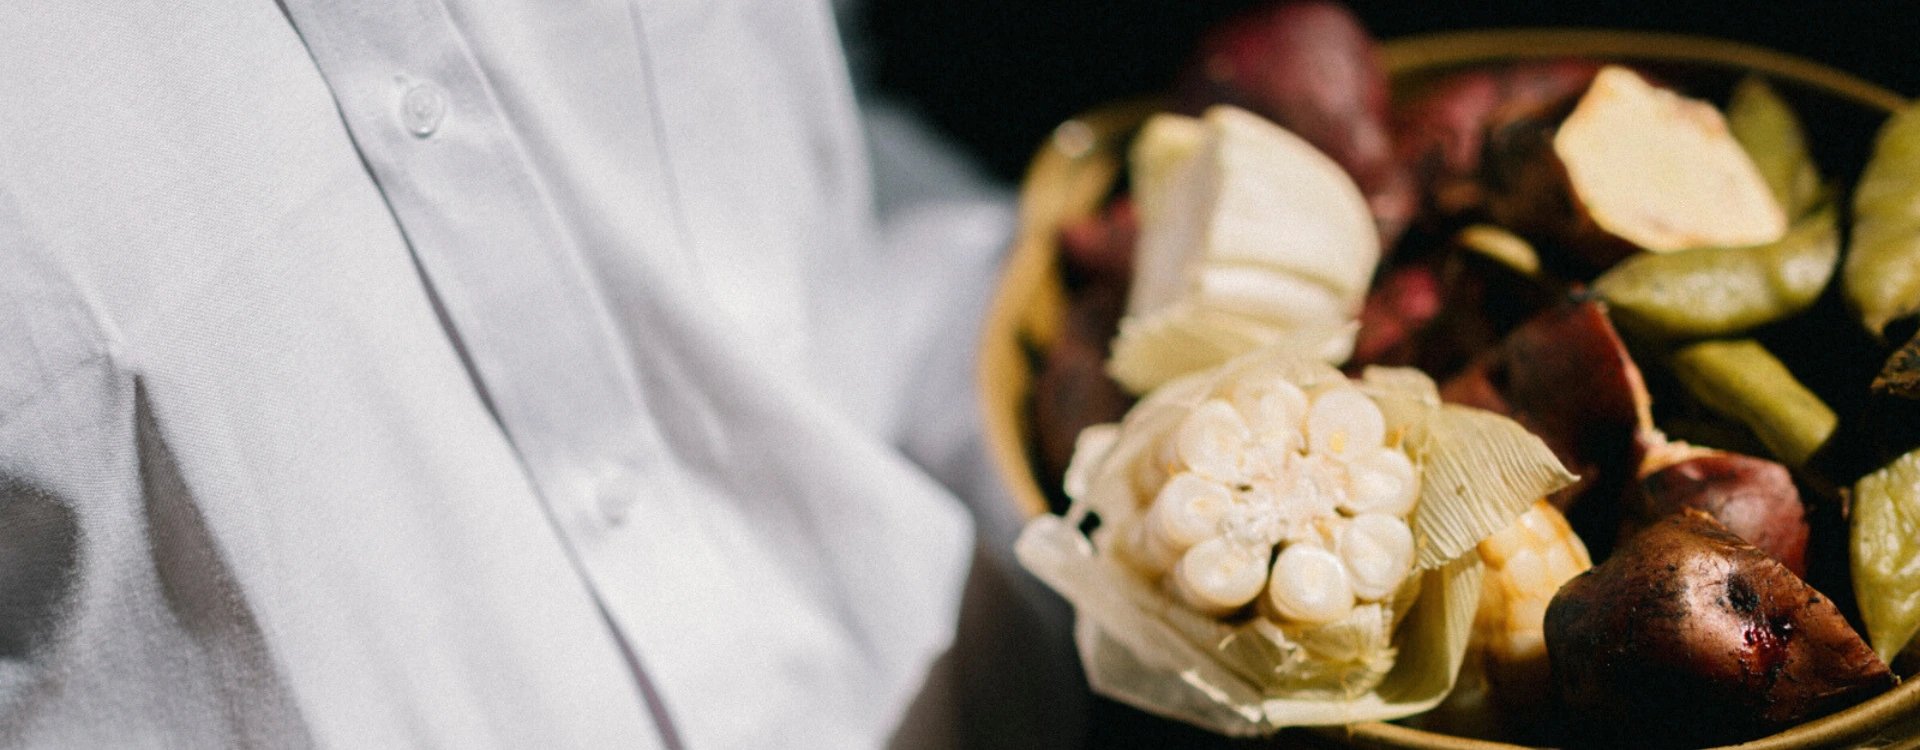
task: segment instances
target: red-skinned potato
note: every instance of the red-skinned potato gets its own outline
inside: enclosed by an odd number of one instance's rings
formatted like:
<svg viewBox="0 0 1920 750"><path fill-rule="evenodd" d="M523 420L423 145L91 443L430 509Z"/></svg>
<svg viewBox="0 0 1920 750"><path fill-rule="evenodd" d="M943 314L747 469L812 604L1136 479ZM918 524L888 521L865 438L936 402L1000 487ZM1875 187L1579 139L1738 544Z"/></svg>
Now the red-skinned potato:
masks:
<svg viewBox="0 0 1920 750"><path fill-rule="evenodd" d="M1738 247L1775 242L1787 229L1786 216L1764 179L1712 104L1683 97L1619 66L1609 66L1598 72L1584 94L1570 107L1555 106L1498 125L1489 132L1483 159L1488 213L1496 222L1544 246L1563 250L1544 259L1565 275L1586 279L1641 250L1664 252L1703 247Z"/></svg>
<svg viewBox="0 0 1920 750"><path fill-rule="evenodd" d="M1417 356L1416 336L1441 312L1443 291L1439 270L1429 263L1416 263L1385 271L1369 292L1359 316L1360 327L1350 362L1357 366L1371 365L1404 366L1412 364Z"/></svg>
<svg viewBox="0 0 1920 750"><path fill-rule="evenodd" d="M1549 309L1512 331L1501 344L1442 385L1442 399L1508 414L1541 439L1581 481L1549 497L1600 558L1604 556L1621 522L1622 500L1650 448L1663 442L1652 427L1649 398L1640 372L1609 320L1603 303L1587 300L1567 302Z"/></svg>
<svg viewBox="0 0 1920 750"><path fill-rule="evenodd" d="M1475 358L1497 348L1511 332L1565 299L1565 289L1556 281L1517 269L1482 252L1467 249L1456 239L1439 263L1441 309L1414 335L1412 364L1442 380L1470 366Z"/></svg>
<svg viewBox="0 0 1920 750"><path fill-rule="evenodd" d="M1704 512L1687 509L1659 520L1621 545L1607 561L1563 586L1546 611L1545 635L1554 683L1579 742L1608 747L1693 747L1738 742L1768 734L1858 703L1890 688L1896 679L1828 599L1764 553L1731 533Z"/></svg>
<svg viewBox="0 0 1920 750"><path fill-rule="evenodd" d="M1194 115L1217 103L1232 103L1267 117L1314 145L1343 167L1365 194L1385 248L1392 248L1417 207L1416 187L1394 155L1388 125L1388 82L1372 37L1349 10L1339 3L1316 0L1297 0L1264 5L1226 20L1203 37L1195 57L1176 84L1176 103L1181 111Z"/></svg>
<svg viewBox="0 0 1920 750"><path fill-rule="evenodd" d="M1487 234L1483 226L1461 232L1442 254L1408 259L1382 272L1370 291L1359 316L1356 345L1345 369L1356 374L1367 365L1414 366L1443 379L1467 366L1476 355L1497 345L1506 333L1562 298L1564 291L1558 283L1538 276L1536 267L1524 268L1524 258L1505 258L1470 248L1464 238ZM1523 261L1520 268L1508 261Z"/></svg>
<svg viewBox="0 0 1920 750"><path fill-rule="evenodd" d="M1089 425L1118 421L1134 401L1105 371L1110 344L1124 310L1138 226L1131 201L1122 196L1101 213L1066 225L1060 232L1061 258L1071 301L1061 336L1049 349L1035 378L1032 405L1035 437L1042 474L1049 478L1048 486L1057 486L1070 460L1079 432Z"/></svg>
<svg viewBox="0 0 1920 750"><path fill-rule="evenodd" d="M1133 259L1139 228L1137 215L1131 198L1123 196L1111 202L1103 213L1067 224L1060 231L1061 256L1071 282L1083 279L1095 279L1125 284L1131 279Z"/></svg>
<svg viewBox="0 0 1920 750"><path fill-rule="evenodd" d="M1772 461L1730 452L1710 451L1654 471L1641 481L1625 534L1630 534L1646 523L1688 507L1708 513L1730 531L1777 560L1797 576L1806 576L1806 551L1809 529L1800 493L1786 467Z"/></svg>
<svg viewBox="0 0 1920 750"><path fill-rule="evenodd" d="M1422 209L1442 219L1477 212L1484 208L1486 192L1481 182L1484 143L1488 132L1498 121L1516 119L1572 100L1586 89L1600 65L1578 58L1518 63L1499 67L1480 68L1444 78L1394 110L1392 129L1397 157L1408 169L1425 200Z"/></svg>

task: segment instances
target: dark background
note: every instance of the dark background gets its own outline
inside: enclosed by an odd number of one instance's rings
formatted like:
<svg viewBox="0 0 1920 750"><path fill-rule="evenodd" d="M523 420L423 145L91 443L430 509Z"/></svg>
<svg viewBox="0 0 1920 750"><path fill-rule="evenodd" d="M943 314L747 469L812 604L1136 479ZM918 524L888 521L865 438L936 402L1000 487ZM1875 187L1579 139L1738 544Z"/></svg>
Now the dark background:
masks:
<svg viewBox="0 0 1920 750"><path fill-rule="evenodd" d="M881 92L906 101L982 159L999 178L1016 180L1037 144L1054 125L1097 103L1164 89L1206 26L1258 3L1247 0L870 0L862 20L874 82ZM1853 0L1730 3L1569 0L1487 0L1469 3L1353 1L1348 4L1381 39L1429 32L1480 28L1579 27L1660 30L1739 40L1806 57L1855 74L1906 95L1920 94L1920 2L1857 2Z"/></svg>

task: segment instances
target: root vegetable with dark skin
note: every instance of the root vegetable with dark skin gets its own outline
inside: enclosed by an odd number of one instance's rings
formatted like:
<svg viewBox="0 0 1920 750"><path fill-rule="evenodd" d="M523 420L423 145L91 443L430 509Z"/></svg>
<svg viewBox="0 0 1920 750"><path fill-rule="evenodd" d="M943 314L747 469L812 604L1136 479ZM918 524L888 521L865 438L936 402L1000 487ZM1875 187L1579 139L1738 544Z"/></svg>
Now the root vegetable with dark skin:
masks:
<svg viewBox="0 0 1920 750"><path fill-rule="evenodd" d="M1376 365L1406 366L1414 363L1418 353L1416 337L1441 311L1444 293L1440 271L1430 263L1405 265L1385 272L1369 292L1359 316L1360 326L1350 364L1354 366Z"/></svg>
<svg viewBox="0 0 1920 750"><path fill-rule="evenodd" d="M1622 501L1649 449L1661 441L1651 429L1650 402L1641 373L1608 319L1603 303L1589 301L1570 301L1548 309L1511 332L1501 344L1441 386L1442 399L1507 414L1540 437L1568 469L1581 477L1579 482L1550 496L1598 558L1604 557L1621 522Z"/></svg>
<svg viewBox="0 0 1920 750"><path fill-rule="evenodd" d="M1442 380L1464 368L1480 353L1496 346L1506 334L1565 297L1563 285L1466 245L1464 239L1473 233L1463 230L1443 256L1415 259L1383 271L1369 292L1358 318L1359 328L1353 353L1344 368L1356 376L1366 365L1414 366Z"/></svg>
<svg viewBox="0 0 1920 750"><path fill-rule="evenodd" d="M1730 531L1776 559L1797 576L1806 576L1806 551L1809 532L1805 506L1788 470L1779 463L1741 454L1713 451L1661 468L1641 481L1627 535L1639 526L1689 507L1710 514Z"/></svg>
<svg viewBox="0 0 1920 750"><path fill-rule="evenodd" d="M1534 117L1516 119L1489 132L1484 159L1488 212L1495 222L1542 246L1561 250L1542 259L1563 275L1585 279L1640 251L1666 252L1703 247L1739 247L1774 242L1784 234L1788 221L1767 183L1712 104L1687 98L1655 85L1629 69L1613 66L1602 69L1571 109L1548 108Z"/></svg>
<svg viewBox="0 0 1920 750"><path fill-rule="evenodd" d="M1408 168L1424 199L1421 211L1442 220L1480 212L1486 204L1486 190L1481 180L1487 132L1501 122L1529 116L1572 101L1588 86L1600 65L1579 58L1520 63L1472 70L1448 76L1394 110L1392 127L1397 157Z"/></svg>
<svg viewBox="0 0 1920 750"><path fill-rule="evenodd" d="M1299 0L1263 6L1223 21L1202 39L1195 58L1175 86L1178 110L1196 115L1214 103L1232 103L1271 119L1326 153L1351 176L1366 198L1385 247L1391 249L1413 215L1418 198L1412 179L1394 155L1388 124L1388 79L1379 59L1376 42L1350 10L1337 2Z"/></svg>
<svg viewBox="0 0 1920 750"><path fill-rule="evenodd" d="M1071 300L1062 336L1048 350L1035 378L1032 402L1035 437L1041 471L1048 487L1058 487L1070 460L1079 432L1090 425L1119 421L1134 401L1106 372L1107 350L1124 309L1138 227L1131 202L1123 197L1112 203L1104 213L1069 224L1061 230L1061 257Z"/></svg>
<svg viewBox="0 0 1920 750"><path fill-rule="evenodd" d="M1674 747L1715 745L1752 739L1852 706L1892 687L1895 678L1827 598L1764 553L1732 533L1704 512L1686 509L1661 519L1625 542L1601 565L1567 583L1554 598L1545 615L1545 638L1557 692L1567 708L1573 737L1597 746Z"/></svg>
<svg viewBox="0 0 1920 750"><path fill-rule="evenodd" d="M1435 315L1413 335L1413 365L1443 380L1469 366L1475 357L1498 347L1508 335L1566 299L1565 286L1554 280L1526 274L1482 253L1466 249L1457 242L1438 264L1441 304ZM1367 320L1362 320L1363 335Z"/></svg>

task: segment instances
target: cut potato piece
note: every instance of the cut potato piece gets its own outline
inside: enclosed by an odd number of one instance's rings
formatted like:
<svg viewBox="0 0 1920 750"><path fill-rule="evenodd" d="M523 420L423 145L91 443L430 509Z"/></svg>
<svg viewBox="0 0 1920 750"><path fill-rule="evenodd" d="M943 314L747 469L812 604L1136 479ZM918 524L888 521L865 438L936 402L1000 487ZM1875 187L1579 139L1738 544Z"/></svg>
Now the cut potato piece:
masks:
<svg viewBox="0 0 1920 750"><path fill-rule="evenodd" d="M1643 249L1660 252L1710 246L1723 247L1756 245L1775 241L1786 231L1787 221L1769 186L1713 106L1652 85L1628 69L1613 67L1603 69L1554 137L1554 151L1567 170L1570 185L1598 227Z"/></svg>
<svg viewBox="0 0 1920 750"><path fill-rule="evenodd" d="M1496 222L1562 251L1563 256L1543 260L1584 279L1639 251L1667 252L1702 247L1740 247L1774 242L1785 233L1788 219L1761 173L1713 106L1653 85L1625 67L1603 67L1585 94L1569 108L1546 108L1495 127L1487 139L1488 210Z"/></svg>

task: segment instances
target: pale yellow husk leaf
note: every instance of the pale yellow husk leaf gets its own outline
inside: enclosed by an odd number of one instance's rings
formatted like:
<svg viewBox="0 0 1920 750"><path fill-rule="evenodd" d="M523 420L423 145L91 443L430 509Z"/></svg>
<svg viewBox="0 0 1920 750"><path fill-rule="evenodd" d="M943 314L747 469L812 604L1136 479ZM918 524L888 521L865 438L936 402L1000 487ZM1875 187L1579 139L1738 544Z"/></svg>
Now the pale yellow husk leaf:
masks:
<svg viewBox="0 0 1920 750"><path fill-rule="evenodd" d="M1130 154L1134 193L1141 229L1126 312L1108 369L1127 389L1139 395L1180 374L1205 369L1258 347L1283 344L1301 355L1338 363L1351 355L1356 317L1382 249L1363 195L1342 168L1310 144L1268 120L1233 106L1216 106L1199 118L1159 114L1146 123Z"/></svg>
<svg viewBox="0 0 1920 750"><path fill-rule="evenodd" d="M1106 427L1084 442L1095 455L1077 456L1071 474L1078 494L1066 517L1043 516L1030 523L1015 547L1021 563L1072 603L1078 615L1077 641L1090 682L1098 692L1152 712L1233 736L1260 735L1288 726L1341 724L1403 717L1432 708L1449 692L1469 639L1480 589L1481 564L1474 545L1512 522L1535 499L1573 481L1543 445L1509 419L1440 403L1433 382L1413 369L1371 368L1357 385L1380 405L1391 432L1403 438L1423 477L1420 498L1410 522L1418 547L1418 567L1393 600L1361 609L1347 621L1287 635L1261 621L1228 623L1188 610L1123 559L1102 552L1119 531L1141 522L1141 496L1166 479L1160 444L1192 408L1244 378L1282 377L1309 391L1345 376L1323 363L1267 348L1172 381L1136 405L1115 432ZM1089 514L1098 516L1099 529L1089 538L1081 529Z"/></svg>

